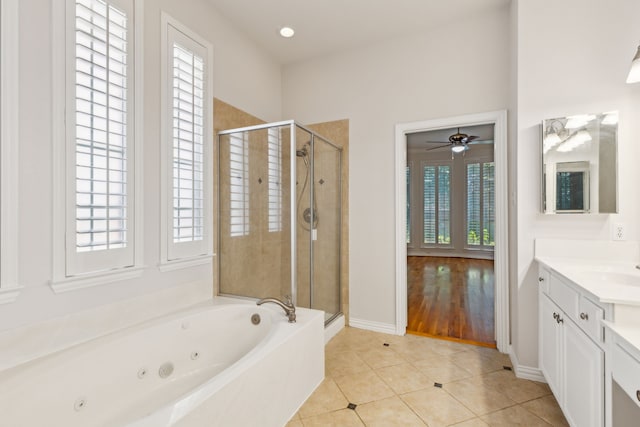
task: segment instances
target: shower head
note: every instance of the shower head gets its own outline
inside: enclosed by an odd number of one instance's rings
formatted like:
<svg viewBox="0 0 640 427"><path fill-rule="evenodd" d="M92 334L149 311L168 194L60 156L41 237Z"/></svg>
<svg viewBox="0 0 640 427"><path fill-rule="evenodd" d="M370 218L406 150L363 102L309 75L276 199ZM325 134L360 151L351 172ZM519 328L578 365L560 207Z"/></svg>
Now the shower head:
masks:
<svg viewBox="0 0 640 427"><path fill-rule="evenodd" d="M296 156L299 157L307 157L308 153L308 148L306 147L310 144L308 142L303 145L302 149L298 150L296 150Z"/></svg>

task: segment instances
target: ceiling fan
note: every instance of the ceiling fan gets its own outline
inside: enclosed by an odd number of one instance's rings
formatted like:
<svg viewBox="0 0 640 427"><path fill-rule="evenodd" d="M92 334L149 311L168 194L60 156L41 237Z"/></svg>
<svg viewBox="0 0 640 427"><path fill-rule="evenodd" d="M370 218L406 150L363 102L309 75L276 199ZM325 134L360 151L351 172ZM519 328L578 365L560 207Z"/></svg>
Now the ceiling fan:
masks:
<svg viewBox="0 0 640 427"><path fill-rule="evenodd" d="M431 143L444 144L437 147L427 148L426 151L430 151L440 149L446 147L450 147L452 152L457 153L462 152L468 149L468 144L480 137L472 135L468 135L460 132L460 128L457 128L457 132L449 136L449 142L439 141L426 141L427 143Z"/></svg>

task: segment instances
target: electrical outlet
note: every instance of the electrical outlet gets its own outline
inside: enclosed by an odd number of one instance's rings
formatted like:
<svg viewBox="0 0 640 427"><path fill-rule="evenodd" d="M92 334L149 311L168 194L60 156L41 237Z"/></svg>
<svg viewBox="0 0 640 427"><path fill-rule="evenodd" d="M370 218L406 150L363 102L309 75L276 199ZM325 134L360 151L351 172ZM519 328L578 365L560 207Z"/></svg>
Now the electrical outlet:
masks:
<svg viewBox="0 0 640 427"><path fill-rule="evenodd" d="M621 241L626 240L626 236L624 224L621 223L617 223L613 225L613 235L612 237L614 241Z"/></svg>

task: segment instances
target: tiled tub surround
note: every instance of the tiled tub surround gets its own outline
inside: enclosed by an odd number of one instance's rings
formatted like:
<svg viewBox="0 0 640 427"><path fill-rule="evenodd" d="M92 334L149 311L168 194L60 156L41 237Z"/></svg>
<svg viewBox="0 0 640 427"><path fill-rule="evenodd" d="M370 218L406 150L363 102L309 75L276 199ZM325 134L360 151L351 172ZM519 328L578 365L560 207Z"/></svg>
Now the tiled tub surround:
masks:
<svg viewBox="0 0 640 427"><path fill-rule="evenodd" d="M347 327L327 344L325 353L326 377L322 384L288 423L287 427L341 426L375 426L394 427L427 426L431 427L456 425L460 427L487 426L567 426L566 422L554 398L546 384L516 378L513 372L503 368L512 366L508 356L492 349L412 335L396 336ZM348 403L356 404L355 409L348 409ZM436 382L442 384L442 388L433 386Z"/></svg>
<svg viewBox="0 0 640 427"><path fill-rule="evenodd" d="M322 380L324 372L324 341L323 312L299 308L297 323L289 323L279 307L264 306L258 307L253 302L218 298L192 307L17 366L0 372L0 402L1 424L16 427L28 427L41 425L80 426L127 426L134 427L227 425L250 426L281 426L291 417ZM260 322L253 322L255 313L261 317Z"/></svg>

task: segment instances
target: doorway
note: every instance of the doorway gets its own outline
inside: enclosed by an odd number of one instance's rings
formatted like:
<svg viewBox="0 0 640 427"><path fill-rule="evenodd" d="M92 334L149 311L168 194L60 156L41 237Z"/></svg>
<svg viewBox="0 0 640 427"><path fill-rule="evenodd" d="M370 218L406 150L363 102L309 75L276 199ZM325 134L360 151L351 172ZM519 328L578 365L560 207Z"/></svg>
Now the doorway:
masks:
<svg viewBox="0 0 640 427"><path fill-rule="evenodd" d="M506 111L491 112L401 124L396 125L395 147L396 151L396 333L402 335L406 334L408 319L407 255L407 136L414 133L468 126L493 125L494 129L493 153L495 164L495 235L494 268L495 286L494 295L495 342L499 351L507 353L509 342L508 265L507 166L507 152Z"/></svg>
<svg viewBox="0 0 640 427"><path fill-rule="evenodd" d="M407 134L407 260L408 314L407 333L422 335L491 347L495 347L494 296L495 202L494 123L411 133Z"/></svg>

